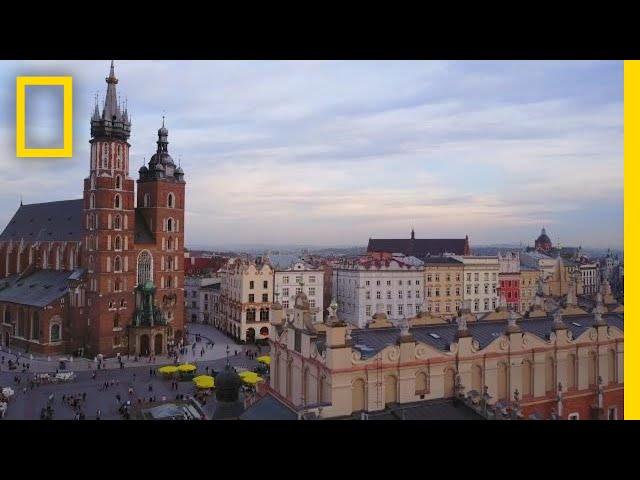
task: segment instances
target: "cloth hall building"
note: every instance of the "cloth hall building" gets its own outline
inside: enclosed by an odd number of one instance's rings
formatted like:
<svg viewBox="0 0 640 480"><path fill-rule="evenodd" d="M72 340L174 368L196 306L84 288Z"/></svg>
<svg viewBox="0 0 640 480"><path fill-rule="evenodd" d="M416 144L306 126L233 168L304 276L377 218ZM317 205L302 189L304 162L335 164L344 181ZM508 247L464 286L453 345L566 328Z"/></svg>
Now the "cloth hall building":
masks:
<svg viewBox="0 0 640 480"><path fill-rule="evenodd" d="M168 349L182 338L184 326L184 227L185 183L183 170L176 166L168 151L168 131L164 124L158 131L157 149L147 165L141 166L137 180L130 176L130 117L126 107L119 103L116 88L117 82L112 61L102 112L97 104L90 121L91 132L88 176L84 179L83 198L20 206L0 236L0 344L43 354L73 353L84 356L127 354L166 354Z"/></svg>

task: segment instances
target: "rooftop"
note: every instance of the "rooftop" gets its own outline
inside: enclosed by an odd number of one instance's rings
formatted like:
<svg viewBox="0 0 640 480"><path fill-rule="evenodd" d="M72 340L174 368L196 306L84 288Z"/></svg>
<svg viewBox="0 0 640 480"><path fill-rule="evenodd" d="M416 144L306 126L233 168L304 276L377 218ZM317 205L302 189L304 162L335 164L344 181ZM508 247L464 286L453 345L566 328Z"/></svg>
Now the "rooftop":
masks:
<svg viewBox="0 0 640 480"><path fill-rule="evenodd" d="M0 302L6 302L37 307L44 307L66 294L71 282L78 279L82 271L78 269L73 271L39 270L23 278L15 274L4 279L0 280Z"/></svg>
<svg viewBox="0 0 640 480"><path fill-rule="evenodd" d="M391 328L363 329L354 329L351 333L353 348L361 353L363 359L370 358L388 346L396 344L400 336L400 328L392 327ZM456 341L457 323L446 324L424 325L412 327L410 331L416 341L427 344L441 351L448 351L450 344ZM505 333L507 320L497 320L495 321L480 321L468 324L468 329L473 339L477 340L481 349L485 347ZM551 316L518 320L518 325L526 332L545 340L552 331L553 319ZM566 316L563 321L567 328L572 332L574 339L593 326L595 319L593 314ZM623 331L624 327L624 314L604 314L604 318L609 324ZM322 344L317 346L322 349Z"/></svg>
<svg viewBox="0 0 640 480"><path fill-rule="evenodd" d="M27 240L54 241L81 241L83 200L78 199L21 205L0 235L0 241L19 240L23 238Z"/></svg>

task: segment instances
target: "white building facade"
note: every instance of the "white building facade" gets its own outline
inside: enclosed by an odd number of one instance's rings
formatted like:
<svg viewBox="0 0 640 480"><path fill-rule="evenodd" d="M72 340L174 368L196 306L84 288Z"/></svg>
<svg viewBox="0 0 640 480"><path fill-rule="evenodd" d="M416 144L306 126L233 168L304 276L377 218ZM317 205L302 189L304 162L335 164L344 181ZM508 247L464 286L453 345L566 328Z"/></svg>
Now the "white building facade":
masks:
<svg viewBox="0 0 640 480"><path fill-rule="evenodd" d="M464 282L463 299L470 301L472 313L483 313L492 311L496 309L498 305L498 295L500 262L497 256L454 256L454 258L463 263Z"/></svg>
<svg viewBox="0 0 640 480"><path fill-rule="evenodd" d="M291 267L281 270L276 269L274 272L274 300L277 299L282 306L284 315L286 319L290 318L293 313L295 295L300 292L304 292L307 296L313 323L321 322L323 318L323 309L324 273L321 269L316 269L303 262L299 261L294 263Z"/></svg>
<svg viewBox="0 0 640 480"><path fill-rule="evenodd" d="M600 284L599 280L598 267L598 263L592 262L594 263L585 263L581 264L579 268L582 280L583 293L589 295L597 293Z"/></svg>
<svg viewBox="0 0 640 480"><path fill-rule="evenodd" d="M376 305L383 304L388 318L396 324L400 319L413 317L424 310L424 265L418 258L401 255L380 254L343 262L333 269L333 296L337 301L340 318L360 328L364 328L376 312Z"/></svg>
<svg viewBox="0 0 640 480"><path fill-rule="evenodd" d="M213 324L214 316L214 307L217 303L215 296L219 296L221 279L220 278L200 277L185 277L185 301L186 313L185 322Z"/></svg>

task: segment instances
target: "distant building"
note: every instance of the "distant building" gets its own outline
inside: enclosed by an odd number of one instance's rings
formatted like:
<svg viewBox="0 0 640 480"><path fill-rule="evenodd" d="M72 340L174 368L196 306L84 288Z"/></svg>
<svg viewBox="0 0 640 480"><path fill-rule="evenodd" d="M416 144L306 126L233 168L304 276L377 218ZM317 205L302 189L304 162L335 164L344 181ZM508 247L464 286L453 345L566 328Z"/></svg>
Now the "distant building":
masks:
<svg viewBox="0 0 640 480"><path fill-rule="evenodd" d="M414 230L412 230L409 239L374 239L370 238L367 249L368 253L378 252L395 253L401 253L407 256L414 256L420 258L427 256L440 256L445 254L466 255L470 255L469 241L468 236L461 239L416 239Z"/></svg>
<svg viewBox="0 0 640 480"><path fill-rule="evenodd" d="M533 307L539 280L541 276L540 270L536 268L522 265L520 269L520 307L519 312L523 314Z"/></svg>
<svg viewBox="0 0 640 480"><path fill-rule="evenodd" d="M260 258L255 260L237 259L227 265L222 273L222 281L220 299L220 306L223 318L219 327L241 342L252 343L258 340L266 340L269 335L269 319L273 296L273 269L269 263Z"/></svg>
<svg viewBox="0 0 640 480"><path fill-rule="evenodd" d="M423 258L424 264L424 279L426 307L426 311L433 316L439 316L445 318L451 318L456 315L461 307L464 296L463 263L450 256L432 256Z"/></svg>
<svg viewBox="0 0 640 480"><path fill-rule="evenodd" d="M507 308L513 309L517 312L521 312L520 297L520 287L521 277L519 252L507 252L504 254L498 252L499 268L499 283L500 293L506 303Z"/></svg>
<svg viewBox="0 0 640 480"><path fill-rule="evenodd" d="M297 261L284 269L275 268L274 273L274 297L280 302L287 318L292 313L293 307L293 300L298 293L303 292L307 295L311 310L311 314L314 322L323 320L324 297L324 271L301 261Z"/></svg>
<svg viewBox="0 0 640 480"><path fill-rule="evenodd" d="M548 252L552 250L553 246L551 241L546 232L546 228L542 228L541 233L535 241L534 246L535 250L542 252Z"/></svg>
<svg viewBox="0 0 640 480"><path fill-rule="evenodd" d="M498 275L500 267L498 256L454 256L458 261L462 262L464 270L464 300L470 300L471 304L471 311L474 313L485 313L496 309L498 302L498 288L499 282Z"/></svg>
<svg viewBox="0 0 640 480"><path fill-rule="evenodd" d="M217 313L221 284L221 279L217 278L199 277L186 277L185 282L185 305L187 312L186 320L195 323L214 324L214 318Z"/></svg>
<svg viewBox="0 0 640 480"><path fill-rule="evenodd" d="M389 319L396 320L406 317L411 317L423 311L424 303L424 271L423 262L416 258L402 254L372 253L366 256L344 261L333 267L333 292L338 305L338 312L345 321L362 328L371 320L379 304L383 305Z"/></svg>

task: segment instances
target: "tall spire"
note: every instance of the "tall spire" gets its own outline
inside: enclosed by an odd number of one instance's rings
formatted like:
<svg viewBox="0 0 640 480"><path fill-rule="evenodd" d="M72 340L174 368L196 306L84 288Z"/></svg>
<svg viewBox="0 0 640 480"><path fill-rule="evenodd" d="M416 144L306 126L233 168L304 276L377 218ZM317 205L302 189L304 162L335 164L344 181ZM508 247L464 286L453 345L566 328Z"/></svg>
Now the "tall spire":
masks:
<svg viewBox="0 0 640 480"><path fill-rule="evenodd" d="M115 75L114 61L111 61L109 75L105 80L107 84L107 90L104 100L102 114L98 114L97 104L91 119L91 134L93 138L100 137L115 137L124 140L128 139L130 135L130 131L131 121L127 110L122 111L116 87L118 80Z"/></svg>

